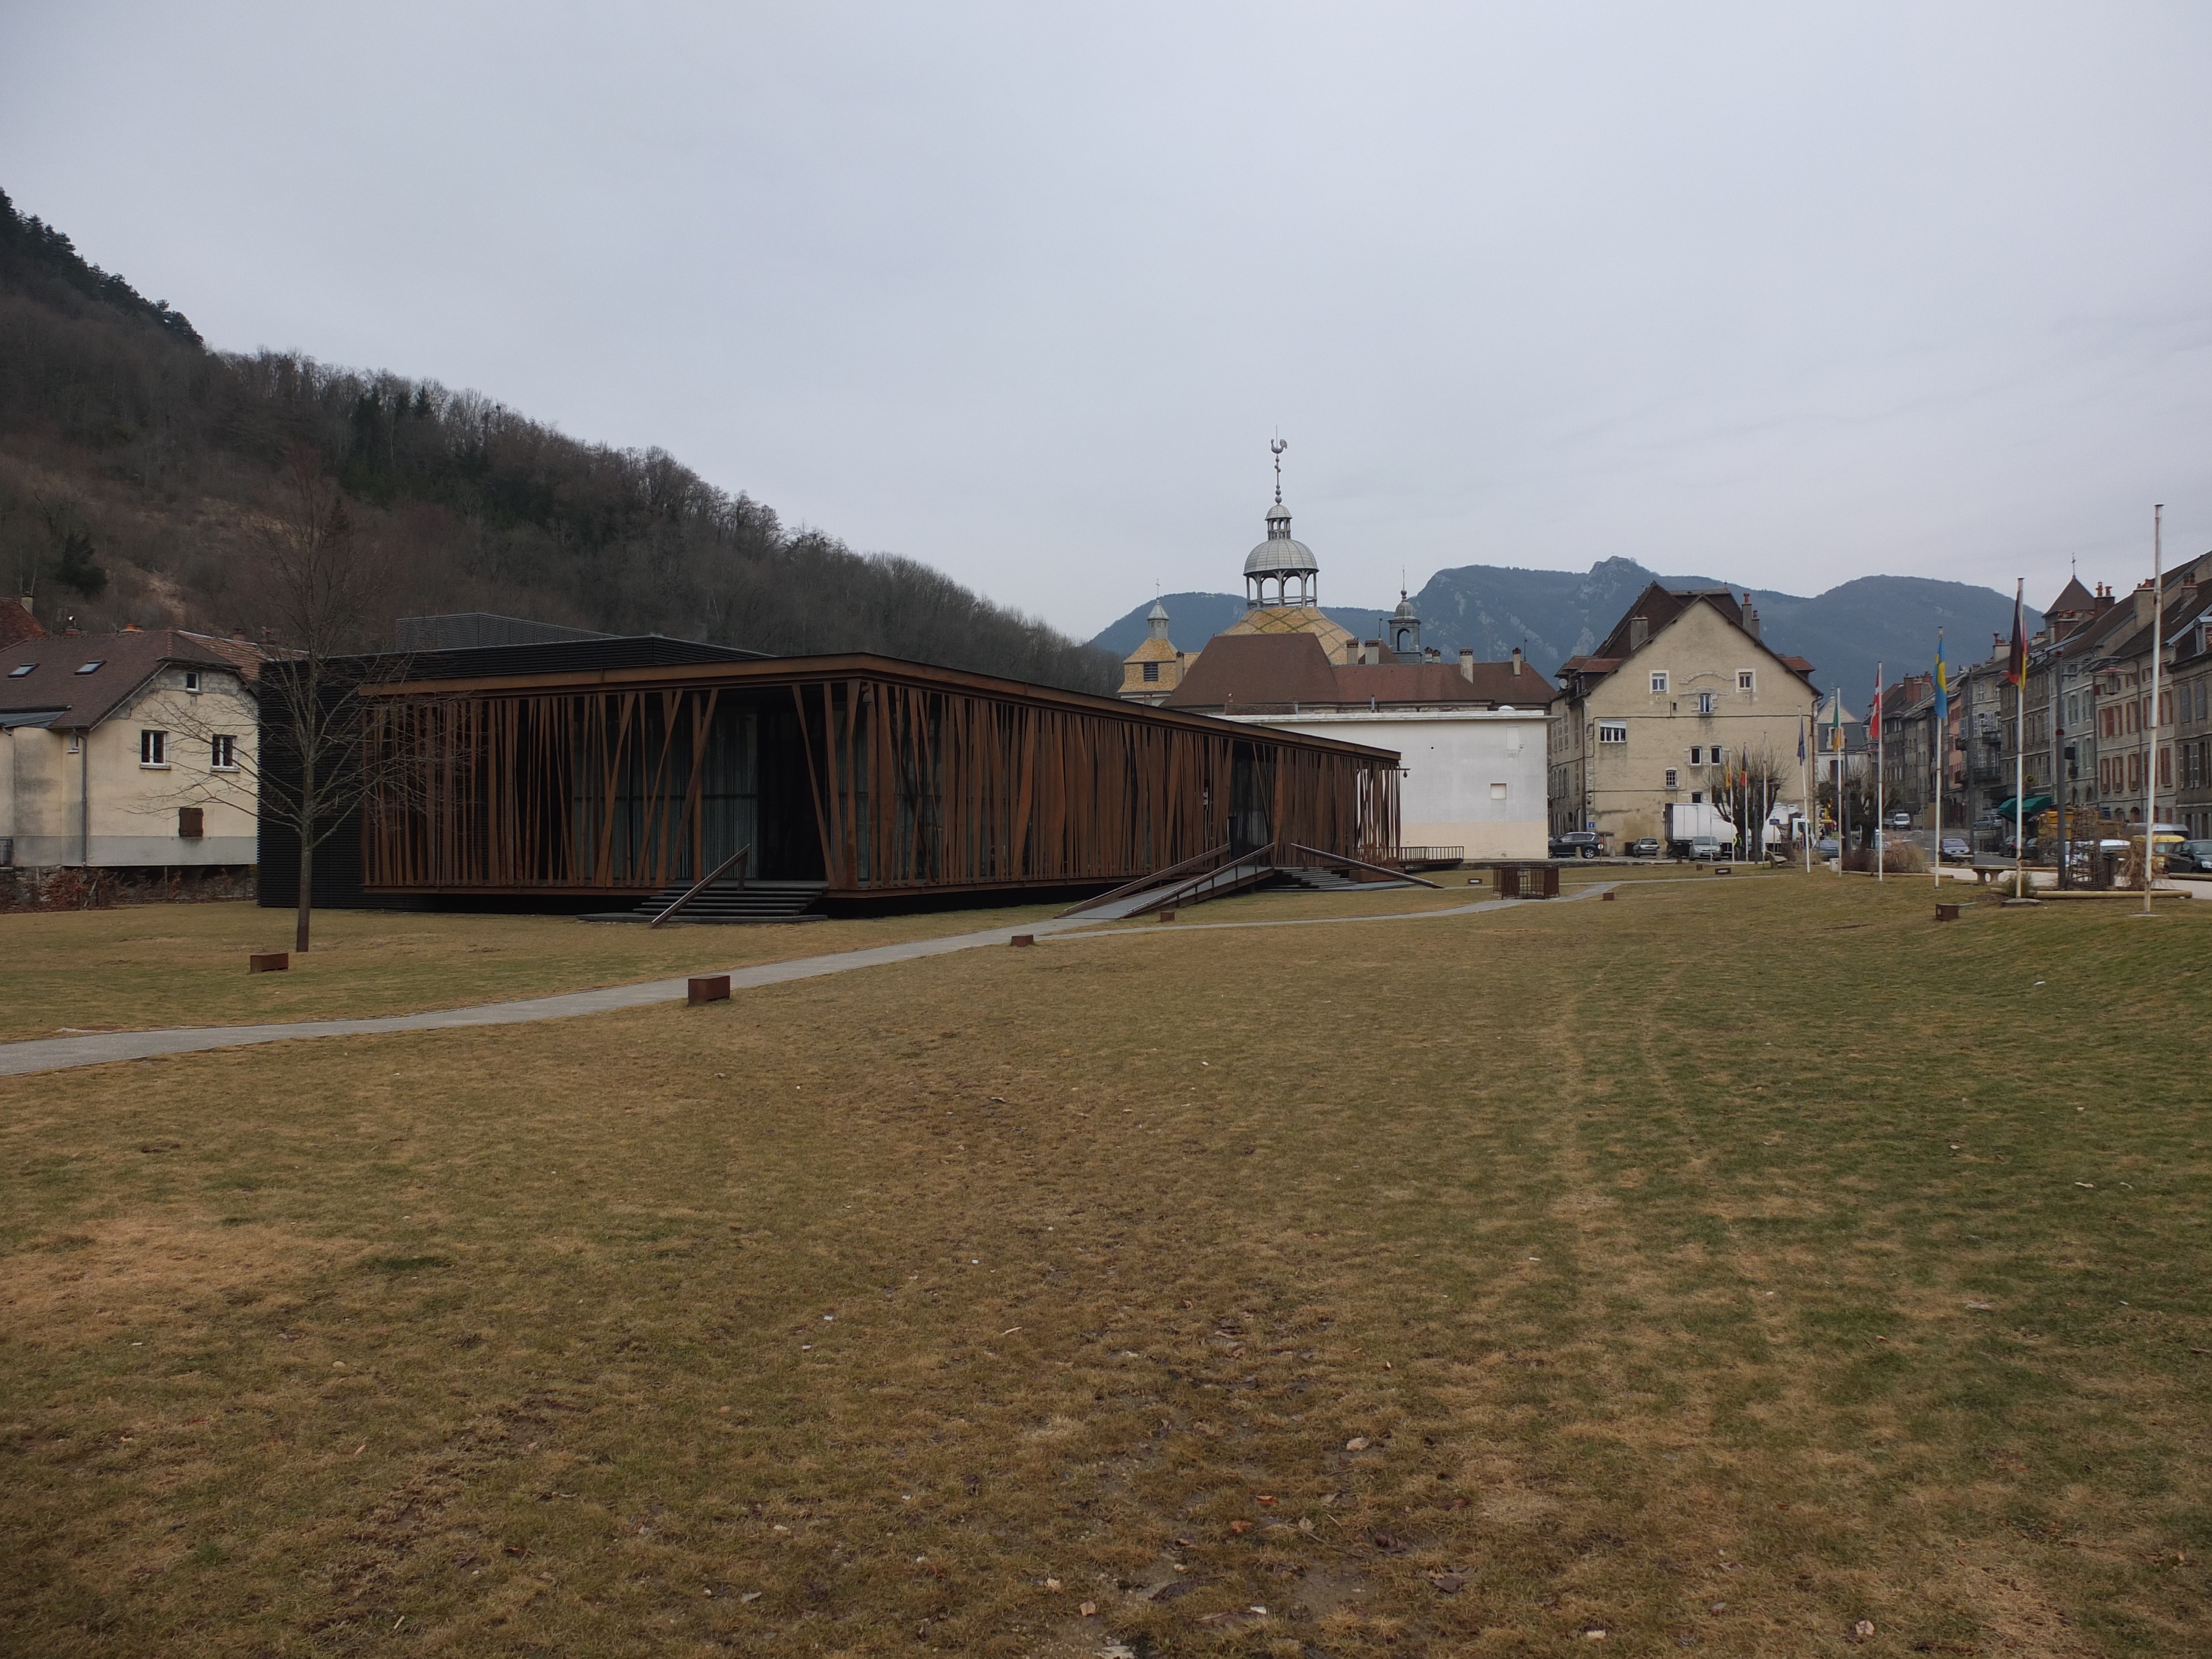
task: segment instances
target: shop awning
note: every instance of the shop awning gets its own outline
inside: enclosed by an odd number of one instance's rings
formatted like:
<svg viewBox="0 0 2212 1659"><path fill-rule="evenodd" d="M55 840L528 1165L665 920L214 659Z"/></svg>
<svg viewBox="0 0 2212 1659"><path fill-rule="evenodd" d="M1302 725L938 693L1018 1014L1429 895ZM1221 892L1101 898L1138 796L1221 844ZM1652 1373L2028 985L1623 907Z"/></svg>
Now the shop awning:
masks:
<svg viewBox="0 0 2212 1659"><path fill-rule="evenodd" d="M2030 796L2020 807L2018 815L2032 817L2052 807L2055 804L2054 798L2047 795ZM2007 799L1993 809L1996 815L2002 819L2013 819L2015 816L2015 797Z"/></svg>

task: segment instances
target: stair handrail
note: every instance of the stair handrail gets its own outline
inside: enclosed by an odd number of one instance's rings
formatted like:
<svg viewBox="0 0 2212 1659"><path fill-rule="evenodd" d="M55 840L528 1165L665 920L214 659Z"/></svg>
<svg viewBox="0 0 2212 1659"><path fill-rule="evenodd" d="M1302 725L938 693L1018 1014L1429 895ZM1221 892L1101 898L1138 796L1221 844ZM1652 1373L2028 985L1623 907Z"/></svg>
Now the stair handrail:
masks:
<svg viewBox="0 0 2212 1659"><path fill-rule="evenodd" d="M1171 904L1181 905L1201 902L1216 895L1209 892L1191 896L1203 884L1243 872L1242 879L1247 881L1267 873L1273 866L1273 848L1260 848L1212 870L1194 872L1148 895L1145 902L1127 913L1131 918L1162 909Z"/></svg>
<svg viewBox="0 0 2212 1659"><path fill-rule="evenodd" d="M1385 876L1395 880L1409 881L1429 888L1441 890L1441 884L1406 871L1370 863L1343 854L1333 853L1297 843L1288 843L1291 850L1308 854L1328 863L1347 865Z"/></svg>
<svg viewBox="0 0 2212 1659"><path fill-rule="evenodd" d="M649 921L648 927L656 927L676 915L732 866L747 859L752 848L749 843L726 860L672 902ZM742 890L744 879L742 874L738 877L738 887Z"/></svg>
<svg viewBox="0 0 2212 1659"><path fill-rule="evenodd" d="M1109 891L1085 899L1057 914L1054 919L1065 918L1159 883L1206 860L1218 860L1231 850L1231 843L1225 842L1163 869L1149 872Z"/></svg>

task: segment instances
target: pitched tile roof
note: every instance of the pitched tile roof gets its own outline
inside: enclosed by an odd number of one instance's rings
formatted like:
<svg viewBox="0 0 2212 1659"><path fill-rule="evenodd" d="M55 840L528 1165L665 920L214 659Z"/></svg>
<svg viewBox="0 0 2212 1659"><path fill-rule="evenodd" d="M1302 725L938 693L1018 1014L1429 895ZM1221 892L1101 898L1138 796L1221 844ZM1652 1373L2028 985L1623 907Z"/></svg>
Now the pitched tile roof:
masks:
<svg viewBox="0 0 2212 1659"><path fill-rule="evenodd" d="M1673 590L1654 581L1632 603L1594 652L1569 659L1559 670L1562 677L1575 672L1593 682L1617 670L1632 653L1632 624L1639 617L1648 624L1648 638L1654 638L1695 604L1707 604L1731 624L1748 633L1743 600L1729 587ZM1814 665L1804 658L1778 654L1758 635L1751 635L1753 642L1795 673L1809 680Z"/></svg>
<svg viewBox="0 0 2212 1659"><path fill-rule="evenodd" d="M2077 577L2071 577L2064 590L2044 610L2046 618L2055 616L2086 616L2095 610L2096 599Z"/></svg>
<svg viewBox="0 0 2212 1659"><path fill-rule="evenodd" d="M1510 704L1517 708L1542 707L1555 695L1555 687L1524 659L1517 676L1510 661L1474 662L1471 680L1453 659L1431 663L1337 665L1334 670L1342 702L1363 705L1372 699L1378 704Z"/></svg>
<svg viewBox="0 0 2212 1659"><path fill-rule="evenodd" d="M1332 665L1313 634L1221 635L1210 641L1164 702L1167 708L1256 713L1338 708L1489 707L1543 708L1555 693L1550 683L1525 661L1516 676L1510 662L1475 663L1471 680L1453 660L1413 664Z"/></svg>
<svg viewBox="0 0 2212 1659"><path fill-rule="evenodd" d="M67 728L94 727L114 713L164 664L195 664L238 672L241 665L216 646L228 643L179 630L158 629L100 635L68 635L19 641L0 649L0 714L52 712L52 719L39 722Z"/></svg>
<svg viewBox="0 0 2212 1659"><path fill-rule="evenodd" d="M1312 634L1219 634L1207 643L1164 702L1170 708L1219 708L1228 711L1304 706L1329 707L1338 700L1337 684L1321 641Z"/></svg>
<svg viewBox="0 0 2212 1659"><path fill-rule="evenodd" d="M46 631L28 609L23 604L10 604L0 599L0 647L24 640L45 637Z"/></svg>

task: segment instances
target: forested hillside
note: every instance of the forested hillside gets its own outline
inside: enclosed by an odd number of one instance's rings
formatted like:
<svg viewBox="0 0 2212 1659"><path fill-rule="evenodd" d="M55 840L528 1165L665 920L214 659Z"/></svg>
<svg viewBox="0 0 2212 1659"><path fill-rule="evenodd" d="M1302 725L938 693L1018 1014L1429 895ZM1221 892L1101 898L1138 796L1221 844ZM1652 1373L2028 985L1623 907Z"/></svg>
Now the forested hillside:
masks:
<svg viewBox="0 0 2212 1659"><path fill-rule="evenodd" d="M361 619L361 646L386 646L396 616L481 609L615 632L655 631L778 653L865 650L1092 691L1119 684L1113 658L987 600L923 564L892 556L856 554L830 535L787 530L768 505L714 488L662 451L617 451L569 438L473 392L278 354L233 355L210 349L183 315L83 260L65 235L16 210L0 192L0 580L15 580L48 626L182 625L218 630L264 626L257 549L294 458L305 451L348 492L356 540L380 572L385 600Z"/></svg>

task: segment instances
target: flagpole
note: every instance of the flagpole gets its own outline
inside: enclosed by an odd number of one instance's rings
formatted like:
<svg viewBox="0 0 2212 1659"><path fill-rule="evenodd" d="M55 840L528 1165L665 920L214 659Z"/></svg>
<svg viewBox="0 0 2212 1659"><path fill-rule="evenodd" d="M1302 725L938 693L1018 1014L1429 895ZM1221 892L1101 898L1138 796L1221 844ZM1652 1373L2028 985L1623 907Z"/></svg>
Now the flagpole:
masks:
<svg viewBox="0 0 2212 1659"><path fill-rule="evenodd" d="M1933 881L1936 890L1940 894L1943 860L1942 828L1944 790L1948 775L1948 689L1942 646L1942 629L1940 626L1936 671L1937 696L1933 746L1936 760Z"/></svg>
<svg viewBox="0 0 2212 1659"><path fill-rule="evenodd" d="M2016 666L2015 688L2015 883L2014 896L2023 901L2027 896L2024 871L2024 809L2025 702L2026 679L2024 636L2021 610L2024 596L2024 578L2017 579L2012 664Z"/></svg>
<svg viewBox="0 0 2212 1659"><path fill-rule="evenodd" d="M1832 706L1832 742L1835 755L1838 854L1837 860L1837 871L1840 878L1843 872L1844 851L1847 844L1847 820L1844 793L1844 745L1842 726L1840 688L1836 688Z"/></svg>
<svg viewBox="0 0 2212 1659"><path fill-rule="evenodd" d="M1807 810L1803 833L1804 848L1803 855L1805 873L1809 876L1812 854L1812 844L1817 820L1817 806L1808 787L1807 733L1802 725L1799 747L1801 798Z"/></svg>
<svg viewBox="0 0 2212 1659"><path fill-rule="evenodd" d="M2146 802L2142 858L2144 915L2152 911L2153 867L2155 841L2156 766L2159 724L2159 702L2162 621L2162 503L2154 508L2154 611L2149 708L2145 723L2148 737L2145 760Z"/></svg>
<svg viewBox="0 0 2212 1659"><path fill-rule="evenodd" d="M1875 843L1877 882L1884 880L1887 823L1885 793L1886 726L1882 723L1881 705L1884 665L1878 661L1873 714L1876 740L1877 809Z"/></svg>

